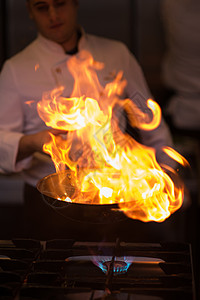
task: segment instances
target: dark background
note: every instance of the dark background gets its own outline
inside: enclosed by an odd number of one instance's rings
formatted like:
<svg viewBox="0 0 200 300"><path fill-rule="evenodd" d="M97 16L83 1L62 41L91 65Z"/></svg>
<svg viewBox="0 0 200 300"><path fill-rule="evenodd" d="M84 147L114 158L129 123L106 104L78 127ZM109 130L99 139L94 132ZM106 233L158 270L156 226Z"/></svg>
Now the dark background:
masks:
<svg viewBox="0 0 200 300"><path fill-rule="evenodd" d="M162 0L80 0L79 21L87 32L123 41L135 55L142 67L151 91L158 103L162 106L167 100L166 91L162 83L161 66L163 56L166 49L165 40L160 13L160 4ZM174 228L177 232L178 240L185 242L191 242L195 253L198 251L198 229L199 207L199 180L200 164L198 151L199 147L196 137L187 134L172 132L174 138L176 149L189 159L191 163L191 171L183 170L183 177L188 188L191 194L191 204L189 208L181 211L171 217L174 224ZM25 47L36 35L35 29L26 12L25 0L0 0L0 69L4 61ZM0 239L11 238L16 235L23 235L23 212L22 189L23 183L19 175L15 174L6 175L0 174Z"/></svg>

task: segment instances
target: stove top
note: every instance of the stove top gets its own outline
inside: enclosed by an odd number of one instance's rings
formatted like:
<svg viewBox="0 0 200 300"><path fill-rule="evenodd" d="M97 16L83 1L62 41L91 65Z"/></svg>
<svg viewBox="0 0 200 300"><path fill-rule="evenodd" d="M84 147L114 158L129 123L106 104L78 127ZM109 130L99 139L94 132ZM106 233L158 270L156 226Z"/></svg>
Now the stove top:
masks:
<svg viewBox="0 0 200 300"><path fill-rule="evenodd" d="M192 262L191 248L189 244L177 243L161 243L156 244L146 243L142 244L134 243L129 243L117 240L113 243L105 242L80 242L68 239L57 240L41 241L26 239L14 239L12 240L0 240L0 299L12 300L53 299L57 300L66 299L74 300L78 299L91 300L111 299L134 300L185 299L195 299L195 286Z"/></svg>

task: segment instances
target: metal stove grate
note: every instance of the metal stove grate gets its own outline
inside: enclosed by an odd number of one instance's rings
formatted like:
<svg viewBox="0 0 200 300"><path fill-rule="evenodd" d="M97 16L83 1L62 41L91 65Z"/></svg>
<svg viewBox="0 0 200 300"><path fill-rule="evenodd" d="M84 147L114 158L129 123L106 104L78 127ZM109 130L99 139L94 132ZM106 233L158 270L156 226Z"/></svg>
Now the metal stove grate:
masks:
<svg viewBox="0 0 200 300"><path fill-rule="evenodd" d="M40 241L24 239L14 239L12 240L0 241L0 299L8 300L59 299L67 299L74 300L78 299L91 300L111 299L128 300L138 300L180 299L195 300L195 287L192 263L192 258L190 245L181 243L141 244L121 242L117 239L116 243L83 242L79 242L72 240L60 240ZM126 267L128 269L120 269Z"/></svg>

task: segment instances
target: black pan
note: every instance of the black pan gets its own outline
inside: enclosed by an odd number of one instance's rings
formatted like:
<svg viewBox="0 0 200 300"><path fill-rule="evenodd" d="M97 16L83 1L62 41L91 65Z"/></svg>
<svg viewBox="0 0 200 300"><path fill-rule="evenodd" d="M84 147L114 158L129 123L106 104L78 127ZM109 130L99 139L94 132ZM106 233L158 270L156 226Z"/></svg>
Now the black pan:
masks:
<svg viewBox="0 0 200 300"><path fill-rule="evenodd" d="M66 197L66 195L73 199L76 192L77 192L75 182L74 184L73 179L69 170L63 171L63 172L51 174L45 177L38 182L37 188L42 195L44 201L54 209L58 213L68 219L89 223L96 223L103 224L117 222L126 219L125 214L119 210L118 204L100 204L82 203L70 202L59 200L59 198L62 199ZM84 199L84 193L83 196Z"/></svg>

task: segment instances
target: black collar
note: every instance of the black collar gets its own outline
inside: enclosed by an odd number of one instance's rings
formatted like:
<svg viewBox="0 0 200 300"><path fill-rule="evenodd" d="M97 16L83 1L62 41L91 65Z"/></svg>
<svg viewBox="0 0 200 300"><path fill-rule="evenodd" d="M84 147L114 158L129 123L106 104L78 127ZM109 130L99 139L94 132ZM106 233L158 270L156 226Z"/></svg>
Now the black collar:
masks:
<svg viewBox="0 0 200 300"><path fill-rule="evenodd" d="M77 53L78 51L78 44L80 39L82 35L81 31L79 30L78 29L77 36L77 43L75 47L69 51L66 51L66 54L71 55L73 55Z"/></svg>

